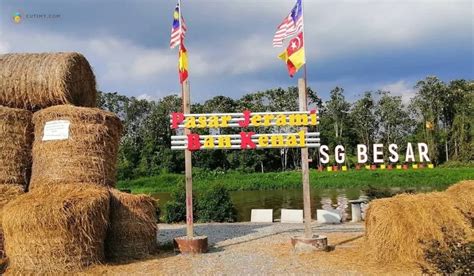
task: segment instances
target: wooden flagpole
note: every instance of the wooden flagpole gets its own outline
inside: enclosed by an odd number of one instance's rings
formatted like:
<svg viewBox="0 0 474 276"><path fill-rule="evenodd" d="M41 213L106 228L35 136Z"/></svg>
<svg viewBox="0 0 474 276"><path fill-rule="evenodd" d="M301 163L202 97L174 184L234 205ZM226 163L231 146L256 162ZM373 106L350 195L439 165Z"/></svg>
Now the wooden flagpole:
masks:
<svg viewBox="0 0 474 276"><path fill-rule="evenodd" d="M309 151L307 147L301 149L301 163L302 173L303 191L304 213L305 229L304 233L304 237L308 239L313 237L311 225L312 220L311 207L311 202L309 172ZM307 111L307 77L306 54L306 48L304 19L304 15L303 0L301 0L303 21L303 39L305 54L304 75L304 79L298 79L299 103L299 107L300 111ZM302 131L307 132L308 128L303 126Z"/></svg>
<svg viewBox="0 0 474 276"><path fill-rule="evenodd" d="M186 149L185 152L185 172L186 206L186 210L187 238L191 240L194 236L193 221L193 204L192 189L192 154L190 150ZM190 87L189 80L187 79L181 83L182 96L183 108L183 113L187 114L191 113L190 92ZM181 10L182 12L181 0L178 0L179 8L179 16L180 36L182 36L182 19ZM186 136L191 133L189 129L185 128L184 131L184 135ZM183 43L182 38L180 38L180 43Z"/></svg>

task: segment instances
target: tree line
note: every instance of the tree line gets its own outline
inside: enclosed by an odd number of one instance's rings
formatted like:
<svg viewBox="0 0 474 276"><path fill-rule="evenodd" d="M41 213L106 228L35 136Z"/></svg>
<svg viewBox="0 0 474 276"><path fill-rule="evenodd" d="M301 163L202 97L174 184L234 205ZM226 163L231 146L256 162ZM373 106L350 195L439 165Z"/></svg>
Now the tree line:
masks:
<svg viewBox="0 0 474 276"><path fill-rule="evenodd" d="M319 109L320 124L309 131L320 131L322 144L328 145L331 150L337 145L343 145L347 155L354 156L357 144L365 144L370 149L374 143L398 144L402 153L408 142L424 142L428 144L431 161L438 165L447 161L470 162L474 160L473 142L474 130L474 81L459 79L446 83L432 75L415 83L416 93L407 103L400 96L394 95L389 91L368 91L352 102L347 101L343 87L336 87L331 91L329 100L323 102L314 90L308 87L308 102L310 107ZM118 93L107 93L99 92L98 107L116 113L124 123L124 134L121 141L118 162L118 179L130 179L167 173L181 173L184 169L184 152L171 150L171 136L175 134L169 125L169 114L182 111L182 102L179 95L166 96L158 100L148 100L125 96ZM280 171L299 169L301 161L299 149L239 150L204 150L193 153L193 167L215 174L221 171L234 170L246 172L257 172ZM246 109L256 112L289 111L298 110L298 92L296 86L285 89L279 88L247 94L238 99L222 96L217 96L202 103L192 104L192 113L241 112ZM218 133L225 134L239 133L239 129L212 129L210 130L198 130L200 134ZM314 161L310 166L317 167L319 160L319 153L317 149L310 149L310 154ZM270 127L266 132L283 132L296 131L290 127ZM349 166L356 161L348 157L347 162Z"/></svg>

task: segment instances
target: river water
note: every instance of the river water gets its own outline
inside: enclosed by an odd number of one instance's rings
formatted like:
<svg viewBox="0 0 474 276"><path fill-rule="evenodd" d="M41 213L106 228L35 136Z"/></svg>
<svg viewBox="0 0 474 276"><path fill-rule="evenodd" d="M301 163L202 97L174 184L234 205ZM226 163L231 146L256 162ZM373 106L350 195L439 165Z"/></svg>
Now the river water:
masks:
<svg viewBox="0 0 474 276"><path fill-rule="evenodd" d="M280 219L281 209L303 209L303 200L302 189L287 189L283 190L246 191L236 191L230 192L231 198L237 210L239 222L250 221L251 209L273 209L274 220ZM350 217L350 205L347 200L354 200L365 194L358 188L347 188L343 189L311 189L311 203L313 214L316 214L316 209L323 209L331 207L335 208L339 207L343 209L348 217ZM162 207L170 200L170 193L158 193L153 196L159 200L159 205ZM415 190L424 192L434 190L430 187L415 188ZM401 190L397 188L393 188L394 191ZM165 211L163 207L161 212Z"/></svg>

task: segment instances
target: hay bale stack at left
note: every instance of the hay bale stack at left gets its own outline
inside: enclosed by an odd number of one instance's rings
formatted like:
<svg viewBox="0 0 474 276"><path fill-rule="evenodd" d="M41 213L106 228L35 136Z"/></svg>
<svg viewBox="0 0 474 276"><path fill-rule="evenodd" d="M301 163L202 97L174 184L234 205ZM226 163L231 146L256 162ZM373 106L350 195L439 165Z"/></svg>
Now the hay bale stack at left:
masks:
<svg viewBox="0 0 474 276"><path fill-rule="evenodd" d="M5 247L9 259L8 272L15 274L33 273L38 274L42 273L53 274L79 270L91 264L99 263L104 260L104 242L107 229L109 212L109 193L107 189L96 185L81 185L65 184L61 186L46 186L40 187L15 199L4 207L3 222L5 238Z"/></svg>
<svg viewBox="0 0 474 276"><path fill-rule="evenodd" d="M35 139L32 152L33 158L32 174L30 184L30 190L35 190L38 186L49 185L63 185L63 183L91 183L102 186L113 187L116 182L116 161L122 128L121 121L115 114L94 108L77 107L69 105L61 105L52 107L36 112L33 117L35 129Z"/></svg>
<svg viewBox="0 0 474 276"><path fill-rule="evenodd" d="M32 112L26 110L11 108L0 106L0 184L17 185L22 186L24 189L27 185L30 177L31 161L31 147L33 140Z"/></svg>
<svg viewBox="0 0 474 276"><path fill-rule="evenodd" d="M155 253L157 246L156 240L157 236L156 202L152 197L145 195L135 195L124 193L111 188L111 201L110 224L107 235L105 245L105 250L106 258L112 260L116 260L137 259L149 256L151 254Z"/></svg>
<svg viewBox="0 0 474 276"><path fill-rule="evenodd" d="M4 240L2 222L3 207L10 201L23 194L30 178L31 164L31 146L33 139L32 112L26 110L11 108L0 106L0 199L0 274L5 261Z"/></svg>
<svg viewBox="0 0 474 276"><path fill-rule="evenodd" d="M95 77L90 65L84 56L78 53L72 52L70 53L34 53L8 54L0 55L0 105L16 108L28 109L34 111L54 105L71 104L78 106L95 107L97 94Z"/></svg>
<svg viewBox="0 0 474 276"><path fill-rule="evenodd" d="M0 184L0 274L1 274L6 264L6 256L4 248L4 239L2 223L3 207L8 203L24 193L23 187L19 185L10 185Z"/></svg>

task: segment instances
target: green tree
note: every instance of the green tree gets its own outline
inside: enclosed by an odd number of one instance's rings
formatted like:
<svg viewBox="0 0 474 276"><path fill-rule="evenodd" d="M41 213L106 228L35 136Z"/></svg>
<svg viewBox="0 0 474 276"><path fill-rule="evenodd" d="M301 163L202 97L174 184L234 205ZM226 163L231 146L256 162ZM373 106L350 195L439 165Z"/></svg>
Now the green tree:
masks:
<svg viewBox="0 0 474 276"><path fill-rule="evenodd" d="M350 116L353 123L353 128L356 134L357 139L356 140L366 145L370 152L371 146L376 140L377 122L375 113L376 111L376 103L373 97L372 92L368 91L370 92L365 92L364 96L356 101L353 105L351 111Z"/></svg>

